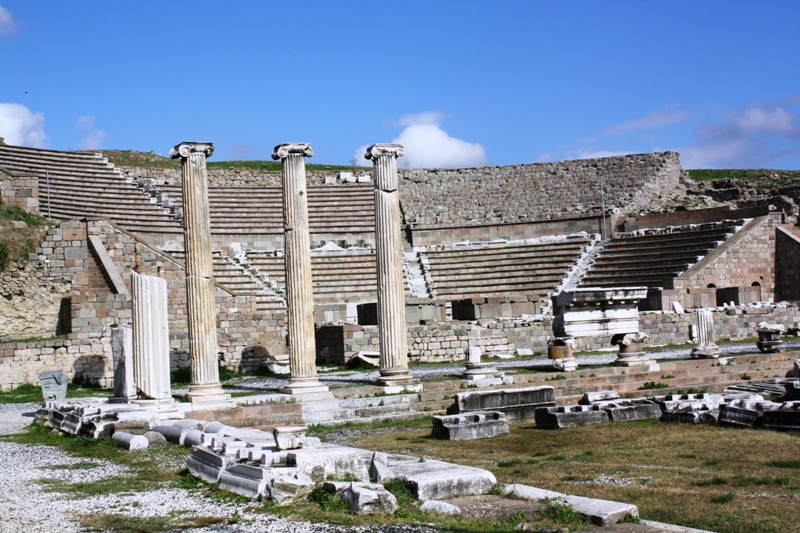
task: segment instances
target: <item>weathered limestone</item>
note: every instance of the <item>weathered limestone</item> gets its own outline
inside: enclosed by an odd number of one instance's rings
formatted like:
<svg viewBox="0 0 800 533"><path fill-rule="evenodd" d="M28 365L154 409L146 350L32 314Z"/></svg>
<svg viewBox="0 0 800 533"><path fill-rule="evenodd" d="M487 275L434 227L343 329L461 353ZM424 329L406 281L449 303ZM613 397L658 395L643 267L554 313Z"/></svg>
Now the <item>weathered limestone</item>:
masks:
<svg viewBox="0 0 800 533"><path fill-rule="evenodd" d="M405 456L389 456L388 465L398 478L405 478L408 482L410 490L422 501L433 499L439 500L471 495L488 494L497 484L495 476L489 471L473 467L462 466L435 460L427 460L420 462L417 458Z"/></svg>
<svg viewBox="0 0 800 533"><path fill-rule="evenodd" d="M465 414L442 416L434 416L432 422L432 437L444 440L466 440L495 437L509 433L508 419L502 412L471 412Z"/></svg>
<svg viewBox="0 0 800 533"><path fill-rule="evenodd" d="M401 231L401 224L396 159L404 155L403 146L395 144L374 144L366 150L365 158L373 161L373 171L375 187L376 250L378 285L378 310L380 357L380 375L376 384L391 387L404 387L418 385L419 381L412 378L408 369L408 350L407 350Z"/></svg>
<svg viewBox="0 0 800 533"><path fill-rule="evenodd" d="M504 373L497 370L493 363L481 363L481 350L479 347L471 346L466 349L465 364L466 368L462 376L468 383L480 387L495 385L499 385L505 383L513 383L512 379L505 379Z"/></svg>
<svg viewBox="0 0 800 533"><path fill-rule="evenodd" d="M276 445L279 450L289 450L302 448L304 444L307 428L304 426L280 426L273 429L273 435Z"/></svg>
<svg viewBox="0 0 800 533"><path fill-rule="evenodd" d="M147 449L149 444L147 438L141 435L136 435L124 432L117 431L112 435L112 439L121 443L122 446L127 450L134 450Z"/></svg>
<svg viewBox="0 0 800 533"><path fill-rule="evenodd" d="M758 323L757 331L759 338L757 345L758 349L764 353L779 353L784 351L784 345L781 336L785 331L785 327L781 324L769 324L765 322Z"/></svg>
<svg viewBox="0 0 800 533"><path fill-rule="evenodd" d="M111 330L111 345L114 364L114 391L113 395L109 400L110 403L129 403L137 398L134 376L133 339L131 327L118 327Z"/></svg>
<svg viewBox="0 0 800 533"><path fill-rule="evenodd" d="M280 392L295 394L326 392L329 388L320 383L316 371L316 359L311 262L305 166L305 158L314 155L311 146L305 143L284 143L275 147L271 158L282 161L282 176L287 306L287 322L290 366L290 381Z"/></svg>
<svg viewBox="0 0 800 533"><path fill-rule="evenodd" d="M200 142L185 142L175 146L170 152L170 158L181 159L184 220L184 235L189 349L191 361L191 381L188 396L192 403L215 403L230 401L230 395L222 391L218 369L215 294L212 258L212 246L207 181L206 158L213 154L214 148L212 143Z"/></svg>
<svg viewBox="0 0 800 533"><path fill-rule="evenodd" d="M135 403L165 412L176 410L171 396L167 297L167 285L164 279L152 276L141 276L135 272L131 272L132 320L133 380L140 394Z"/></svg>
<svg viewBox="0 0 800 533"><path fill-rule="evenodd" d="M503 389L480 390L458 393L453 404L447 410L448 415L485 411L499 411L505 414L510 422L534 421L535 417L535 411L537 407L555 406L555 389L550 386L534 386Z"/></svg>
<svg viewBox="0 0 800 533"><path fill-rule="evenodd" d="M612 337L612 344L616 344L619 348L619 355L617 359L613 364L617 366L631 367L647 365L654 366L652 362L646 358L642 346L651 342L651 337L645 333L641 332L636 333L618 334Z"/></svg>
<svg viewBox="0 0 800 533"><path fill-rule="evenodd" d="M361 483L351 483L349 487L343 492L342 497L347 504L350 511L359 514L384 513L393 514L398 508L398 504L396 498L381 485L377 484Z"/></svg>
<svg viewBox="0 0 800 533"><path fill-rule="evenodd" d="M556 337L548 340L548 358L552 360L554 368L559 371L570 372L577 370L578 366L574 354L574 350L579 347L580 343L579 339L568 337Z"/></svg>
<svg viewBox="0 0 800 533"><path fill-rule="evenodd" d="M609 421L608 414L603 410L591 405L580 405L576 406L542 407L535 410L536 427L546 429L559 429L580 424L605 423Z"/></svg>
<svg viewBox="0 0 800 533"><path fill-rule="evenodd" d="M714 359L719 358L721 351L719 347L715 344L715 332L712 312L707 309L698 309L696 312L697 321L698 345L693 348L691 352L691 357L698 359Z"/></svg>
<svg viewBox="0 0 800 533"><path fill-rule="evenodd" d="M504 487L503 494L509 495L513 494L522 499L535 501L546 500L570 505L574 511L588 516L594 524L604 526L614 524L629 514L638 518L638 509L635 505L605 500L577 496L573 496L519 484L509 484Z"/></svg>

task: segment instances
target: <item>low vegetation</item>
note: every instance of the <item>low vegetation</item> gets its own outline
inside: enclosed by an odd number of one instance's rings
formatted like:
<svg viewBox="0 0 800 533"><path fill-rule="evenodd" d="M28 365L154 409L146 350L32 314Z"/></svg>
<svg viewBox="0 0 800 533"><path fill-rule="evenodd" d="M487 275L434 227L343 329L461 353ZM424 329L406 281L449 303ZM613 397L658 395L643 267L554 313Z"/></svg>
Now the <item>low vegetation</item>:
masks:
<svg viewBox="0 0 800 533"><path fill-rule="evenodd" d="M792 186L796 186L800 185L800 171L792 170L756 169L693 169L688 171L690 178L696 181L706 181L728 179L732 179L743 180L756 183L760 186L768 188Z"/></svg>
<svg viewBox="0 0 800 533"><path fill-rule="evenodd" d="M40 386L31 384L24 384L11 391L4 391L0 392L0 404L31 403L43 403L43 394ZM114 392L110 389L103 389L88 387L83 387L70 383L67 390L67 398L75 398L105 396L109 396Z"/></svg>
<svg viewBox="0 0 800 533"><path fill-rule="evenodd" d="M117 166L124 166L173 169L180 169L180 162L151 152L141 152L134 150L102 150L103 154L109 161ZM229 169L276 172L281 170L281 161L261 160L217 161L208 160L207 165L209 169ZM315 171L349 171L360 167L318 164L307 162L305 169Z"/></svg>
<svg viewBox="0 0 800 533"><path fill-rule="evenodd" d="M9 204L0 204L0 271L5 270L10 261L27 259L28 255L33 252L43 239L49 226L49 222L46 218L32 214L16 206Z"/></svg>

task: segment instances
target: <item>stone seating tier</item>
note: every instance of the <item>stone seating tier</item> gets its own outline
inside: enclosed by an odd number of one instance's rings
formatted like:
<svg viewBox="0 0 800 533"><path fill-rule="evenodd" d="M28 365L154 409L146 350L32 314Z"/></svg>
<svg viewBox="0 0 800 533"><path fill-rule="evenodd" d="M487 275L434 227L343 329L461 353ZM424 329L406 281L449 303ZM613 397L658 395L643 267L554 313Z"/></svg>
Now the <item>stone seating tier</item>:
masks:
<svg viewBox="0 0 800 533"><path fill-rule="evenodd" d="M503 296L511 294L532 294L544 298L557 287L577 260L587 240L535 245L517 245L480 248L470 248L442 251L421 252L432 282L431 287L438 297L466 297L476 294L483 296Z"/></svg>
<svg viewBox="0 0 800 533"><path fill-rule="evenodd" d="M716 228L630 237L612 238L603 247L581 281L580 286L627 287L633 286L664 287L668 280L681 274L698 261L698 257L705 256L733 233L733 228L729 225L721 224Z"/></svg>

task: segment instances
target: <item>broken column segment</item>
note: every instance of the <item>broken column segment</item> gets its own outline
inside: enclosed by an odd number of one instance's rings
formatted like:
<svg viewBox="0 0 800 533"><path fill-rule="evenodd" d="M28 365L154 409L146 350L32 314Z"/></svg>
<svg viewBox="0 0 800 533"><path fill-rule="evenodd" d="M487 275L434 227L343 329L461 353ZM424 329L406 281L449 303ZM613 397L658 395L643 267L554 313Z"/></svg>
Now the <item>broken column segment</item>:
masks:
<svg viewBox="0 0 800 533"><path fill-rule="evenodd" d="M313 301L310 242L308 218L305 158L314 155L311 146L306 143L284 143L275 147L272 155L273 159L282 161L282 180L283 202L287 307L287 322L289 351L290 381L280 392L292 394L327 392L328 388L319 382L316 369L316 354L313 309Z"/></svg>
<svg viewBox="0 0 800 533"><path fill-rule="evenodd" d="M511 378L506 379L503 372L498 371L493 363L481 363L481 351L479 347L471 346L466 348L465 364L466 368L462 376L467 382L478 387L485 386L497 385L505 383L514 383Z"/></svg>
<svg viewBox="0 0 800 533"><path fill-rule="evenodd" d="M110 403L129 403L136 398L137 394L134 379L134 367L133 350L132 331L130 327L119 327L111 329L111 342L112 354L114 365L114 391L113 395L109 400Z"/></svg>
<svg viewBox="0 0 800 533"><path fill-rule="evenodd" d="M170 158L181 159L184 220L184 236L189 352L191 363L191 381L188 396L192 403L224 402L230 400L230 395L223 392L219 378L217 351L216 311L207 180L206 159L214 153L213 143L201 142L185 142L175 146L170 152Z"/></svg>
<svg viewBox="0 0 800 533"><path fill-rule="evenodd" d="M697 325L698 345L691 350L691 357L697 359L714 359L719 358L721 351L719 347L715 344L715 335L713 315L711 311L707 309L699 309L696 311Z"/></svg>
<svg viewBox="0 0 800 533"><path fill-rule="evenodd" d="M650 336L642 332L636 332L637 333L618 334L612 337L612 344L616 344L619 348L619 356L613 365L629 367L647 365L651 363L645 356L642 345L649 344L651 340Z"/></svg>
<svg viewBox="0 0 800 533"><path fill-rule="evenodd" d="M784 344L780 336L786 331L782 324L769 324L765 322L758 323L757 331L759 338L757 345L758 349L764 353L778 353L784 351Z"/></svg>
<svg viewBox="0 0 800 533"><path fill-rule="evenodd" d="M171 393L167 297L167 285L164 279L152 276L142 276L131 271L132 318L133 381L141 396L134 401L141 405L155 408L160 411L175 410Z"/></svg>
<svg viewBox="0 0 800 533"><path fill-rule="evenodd" d="M375 206L376 254L378 285L377 289L380 357L380 374L376 384L388 387L406 387L418 385L419 381L412 378L408 369L408 356L406 331L403 264L402 258L401 219L398 188L397 158L404 155L404 148L398 144L374 144L366 150L365 158L373 161Z"/></svg>
<svg viewBox="0 0 800 533"><path fill-rule="evenodd" d="M574 354L574 350L580 346L580 340L570 337L556 337L548 340L548 357L553 363L554 368L559 371L570 372L577 370L578 366Z"/></svg>

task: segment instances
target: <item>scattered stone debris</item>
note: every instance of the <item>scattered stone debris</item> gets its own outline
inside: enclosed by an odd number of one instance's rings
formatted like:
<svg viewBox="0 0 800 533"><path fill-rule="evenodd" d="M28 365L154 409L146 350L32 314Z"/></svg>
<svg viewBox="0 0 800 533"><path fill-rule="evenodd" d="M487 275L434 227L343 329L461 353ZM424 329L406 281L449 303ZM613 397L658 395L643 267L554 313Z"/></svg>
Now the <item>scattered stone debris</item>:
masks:
<svg viewBox="0 0 800 533"><path fill-rule="evenodd" d="M483 411L455 415L441 416L434 416L432 421L433 427L431 435L435 438L446 440L466 440L482 438L488 438L508 434L509 430L507 417L500 411Z"/></svg>

